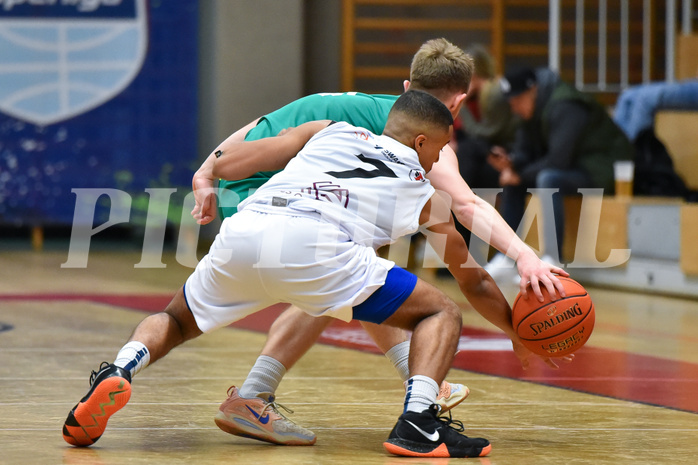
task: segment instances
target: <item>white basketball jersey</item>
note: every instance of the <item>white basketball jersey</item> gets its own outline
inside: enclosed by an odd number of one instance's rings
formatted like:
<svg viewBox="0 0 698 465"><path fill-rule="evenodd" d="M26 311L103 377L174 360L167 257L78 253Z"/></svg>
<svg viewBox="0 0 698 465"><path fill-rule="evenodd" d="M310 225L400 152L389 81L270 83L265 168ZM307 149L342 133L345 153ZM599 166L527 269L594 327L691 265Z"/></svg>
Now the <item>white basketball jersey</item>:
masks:
<svg viewBox="0 0 698 465"><path fill-rule="evenodd" d="M333 124L314 135L299 154L289 162L285 169L275 175L239 206L239 210L251 208L272 213L282 208L302 212L319 212L323 219L340 227L357 243L376 248L394 241L400 237L415 232L419 225L419 213L434 191L426 177L415 151L387 136L377 136L366 130L342 122Z"/></svg>

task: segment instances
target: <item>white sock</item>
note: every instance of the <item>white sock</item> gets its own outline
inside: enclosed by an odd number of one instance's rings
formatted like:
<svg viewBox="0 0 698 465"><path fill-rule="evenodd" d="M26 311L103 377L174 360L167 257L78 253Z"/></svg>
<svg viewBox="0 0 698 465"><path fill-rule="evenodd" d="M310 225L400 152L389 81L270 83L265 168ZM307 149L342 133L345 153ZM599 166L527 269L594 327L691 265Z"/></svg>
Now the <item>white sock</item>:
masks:
<svg viewBox="0 0 698 465"><path fill-rule="evenodd" d="M279 362L273 358L265 355L260 355L239 390L239 395L244 398L253 398L262 393L269 393L274 394L286 372L286 368Z"/></svg>
<svg viewBox="0 0 698 465"><path fill-rule="evenodd" d="M114 365L115 365L129 371L132 378L139 372L149 364L150 358L149 352L145 345L137 341L132 341L124 345L117 355Z"/></svg>
<svg viewBox="0 0 698 465"><path fill-rule="evenodd" d="M409 377L409 368L408 364L409 356L410 341L408 340L394 346L385 353L385 355L395 367L403 381L407 381Z"/></svg>
<svg viewBox="0 0 698 465"><path fill-rule="evenodd" d="M428 409L432 404L436 403L436 399L439 391L439 385L432 379L426 376L419 375L415 375L408 380L403 413L410 411L418 413Z"/></svg>

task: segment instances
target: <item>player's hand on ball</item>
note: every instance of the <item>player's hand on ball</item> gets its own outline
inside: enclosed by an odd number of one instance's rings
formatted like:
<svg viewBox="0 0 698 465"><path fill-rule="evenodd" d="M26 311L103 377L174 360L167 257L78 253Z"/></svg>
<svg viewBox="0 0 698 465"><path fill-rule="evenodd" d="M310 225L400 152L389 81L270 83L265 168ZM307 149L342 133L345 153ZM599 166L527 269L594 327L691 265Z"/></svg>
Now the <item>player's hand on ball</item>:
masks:
<svg viewBox="0 0 698 465"><path fill-rule="evenodd" d="M558 276L568 277L570 275L566 271L558 267L540 260L533 252L520 254L516 262L518 272L521 277L519 285L521 294L526 297L530 288L538 301L543 302L544 298L542 289L546 289L549 295L559 294L561 297L565 297L565 290L563 286L559 281Z"/></svg>
<svg viewBox="0 0 698 465"><path fill-rule="evenodd" d="M513 350L518 359L519 359L523 369L526 370L530 365L530 356L535 355L518 341L512 340Z"/></svg>
<svg viewBox="0 0 698 465"><path fill-rule="evenodd" d="M534 356L541 359L548 366L553 369L558 369L559 367L557 361L562 361L566 363L572 362L574 358L574 354L570 354L565 356L552 359L548 357L537 355L532 352L524 346L519 341L512 341L513 349L515 354L520 361L523 369L526 370L530 367L530 358Z"/></svg>

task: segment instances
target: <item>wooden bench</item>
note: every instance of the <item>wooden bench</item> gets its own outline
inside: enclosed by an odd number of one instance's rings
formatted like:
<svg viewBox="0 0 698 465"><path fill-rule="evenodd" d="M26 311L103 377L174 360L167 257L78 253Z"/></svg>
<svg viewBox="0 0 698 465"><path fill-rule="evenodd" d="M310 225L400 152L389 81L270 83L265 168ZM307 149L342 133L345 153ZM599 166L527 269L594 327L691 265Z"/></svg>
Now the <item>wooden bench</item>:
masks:
<svg viewBox="0 0 698 465"><path fill-rule="evenodd" d="M698 203L688 203L681 199L671 198L639 197L628 199L619 199L608 195L603 200L599 224L599 229L595 244L577 244L579 226L582 221L596 221L596 218L584 219L579 197L569 197L565 199L565 234L562 253L565 261L569 262L582 257L574 256L581 251L583 255L593 249L596 260L605 261L612 249L620 249L633 248L629 238L634 234L629 230L633 227L631 209L641 207L669 208L678 209L680 232L677 245L679 253L678 265L683 273L688 276L698 276ZM534 248L538 246L538 239L535 230L525 240ZM657 238L658 242L669 238ZM648 221L657 220L648 217Z"/></svg>
<svg viewBox="0 0 698 465"><path fill-rule="evenodd" d="M585 218L585 215L595 215L593 211L582 212L582 201L580 196L569 196L564 199L565 221L565 230L562 248L562 258L564 262L571 262L575 260L595 259L599 261L605 261L613 249L628 249L628 231L627 216L629 200L617 199L611 196L604 196L601 207L600 217ZM583 242L578 244L579 227L581 222L591 222L599 224L598 235L594 238L580 238ZM538 225L535 223L523 240L536 250L540 250L542 245L539 240ZM540 219L540 204L533 196L525 215L535 215ZM590 242L595 239L595 243Z"/></svg>
<svg viewBox="0 0 698 465"><path fill-rule="evenodd" d="M663 110L658 112L655 117L655 132L659 140L664 144L672 159L676 171L681 177L689 188L693 190L698 190L698 111L669 111Z"/></svg>
<svg viewBox="0 0 698 465"><path fill-rule="evenodd" d="M664 144L672 159L676 171L691 190L698 190L698 111L659 111L655 118L655 129L657 136ZM681 220L680 266L683 272L689 275L698 275L698 204L686 204L681 207Z"/></svg>

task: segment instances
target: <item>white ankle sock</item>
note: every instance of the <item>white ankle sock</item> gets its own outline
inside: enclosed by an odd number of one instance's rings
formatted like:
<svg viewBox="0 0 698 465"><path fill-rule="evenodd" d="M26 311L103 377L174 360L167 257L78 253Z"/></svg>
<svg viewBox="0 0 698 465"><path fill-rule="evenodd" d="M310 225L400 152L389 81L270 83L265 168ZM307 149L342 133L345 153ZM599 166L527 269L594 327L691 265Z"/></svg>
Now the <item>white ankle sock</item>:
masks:
<svg viewBox="0 0 698 465"><path fill-rule="evenodd" d="M274 394L286 371L285 366L273 358L265 355L260 355L239 390L239 395L244 398L253 398L262 393L269 393Z"/></svg>
<svg viewBox="0 0 698 465"><path fill-rule="evenodd" d="M394 346L385 353L386 356L395 367L403 381L407 381L409 377L409 368L408 364L409 356L410 341L408 340Z"/></svg>
<svg viewBox="0 0 698 465"><path fill-rule="evenodd" d="M150 358L149 352L145 345L137 341L132 341L124 345L117 355L114 365L115 365L129 371L132 378L139 372L149 364Z"/></svg>
<svg viewBox="0 0 698 465"><path fill-rule="evenodd" d="M419 375L415 375L408 380L403 413L408 411L417 412L421 412L427 409L436 402L439 390L439 385L432 379L426 376Z"/></svg>

